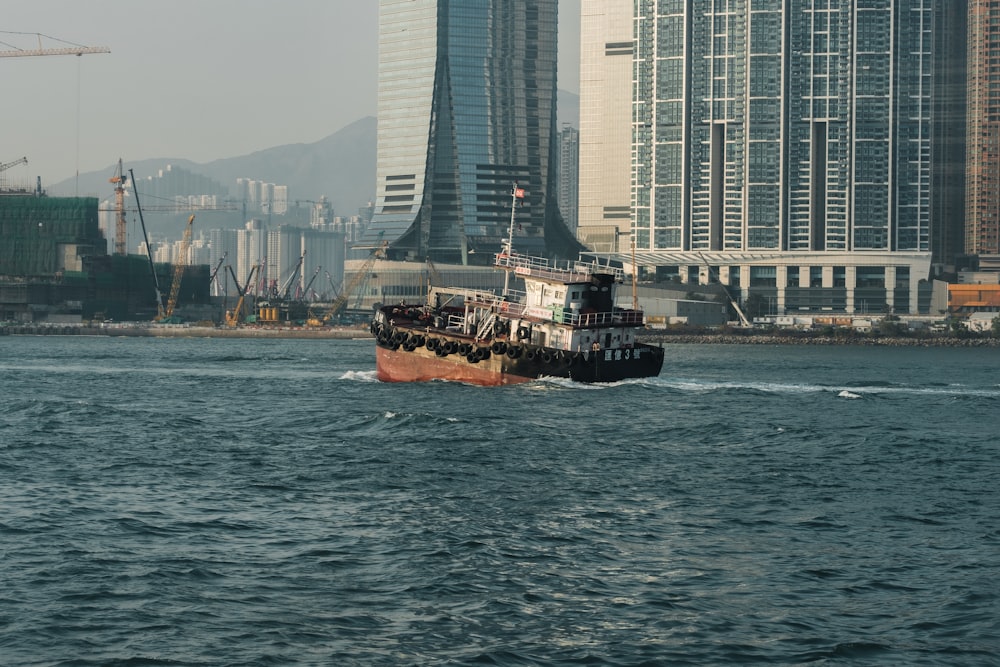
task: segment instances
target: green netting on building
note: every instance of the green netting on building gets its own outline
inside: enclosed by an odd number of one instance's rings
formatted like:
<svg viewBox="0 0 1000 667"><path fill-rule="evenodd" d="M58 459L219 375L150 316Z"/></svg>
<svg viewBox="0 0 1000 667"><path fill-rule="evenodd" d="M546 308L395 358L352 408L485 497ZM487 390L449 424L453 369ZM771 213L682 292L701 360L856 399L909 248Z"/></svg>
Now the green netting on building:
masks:
<svg viewBox="0 0 1000 667"><path fill-rule="evenodd" d="M26 196L0 196L0 275L17 276L44 276L56 274L64 265L67 251L74 256L107 254L107 244L98 226L98 199L89 197L57 198Z"/></svg>

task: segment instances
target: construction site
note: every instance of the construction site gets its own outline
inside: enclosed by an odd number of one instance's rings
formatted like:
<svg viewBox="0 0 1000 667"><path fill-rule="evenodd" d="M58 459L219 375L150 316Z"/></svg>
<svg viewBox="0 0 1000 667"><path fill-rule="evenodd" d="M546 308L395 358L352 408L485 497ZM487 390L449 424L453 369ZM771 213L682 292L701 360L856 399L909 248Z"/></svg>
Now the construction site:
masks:
<svg viewBox="0 0 1000 667"><path fill-rule="evenodd" d="M2 192L0 200L0 321L29 323L38 321L70 323L86 320L152 320L156 315L154 276L147 258L134 255L109 255L105 238L98 225L98 201L95 197L59 198ZM178 286L178 296L183 295L186 301L210 306L208 294L208 267L187 267ZM168 264L157 264L153 270L162 284L171 284L174 268Z"/></svg>

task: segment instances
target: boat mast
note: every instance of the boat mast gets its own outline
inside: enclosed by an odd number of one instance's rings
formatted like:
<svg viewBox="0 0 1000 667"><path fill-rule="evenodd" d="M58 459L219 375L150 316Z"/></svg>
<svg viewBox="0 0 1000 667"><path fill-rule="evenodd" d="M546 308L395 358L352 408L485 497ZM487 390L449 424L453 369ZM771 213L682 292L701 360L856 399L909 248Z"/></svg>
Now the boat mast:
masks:
<svg viewBox="0 0 1000 667"><path fill-rule="evenodd" d="M511 206L511 212L508 235L503 244L502 249L507 258L506 263L510 266L510 258L512 255L512 243L514 227L515 215L518 199L523 199L525 195L524 189L518 187L516 180L513 184L511 192L512 199ZM503 295L504 299L508 296L509 290L509 285L510 271L505 271L505 277Z"/></svg>

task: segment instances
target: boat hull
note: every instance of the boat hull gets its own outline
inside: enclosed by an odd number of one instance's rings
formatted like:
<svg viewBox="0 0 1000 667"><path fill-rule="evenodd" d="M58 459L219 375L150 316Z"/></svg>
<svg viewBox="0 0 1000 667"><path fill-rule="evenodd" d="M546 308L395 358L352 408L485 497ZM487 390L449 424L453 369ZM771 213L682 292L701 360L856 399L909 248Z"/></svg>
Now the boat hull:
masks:
<svg viewBox="0 0 1000 667"><path fill-rule="evenodd" d="M542 377L562 377L581 382L610 382L658 375L662 367L664 352L662 348L641 344L633 348L573 353L567 353L549 348L531 347L520 348L516 359L507 354L486 353L486 358L475 359L475 355L445 354L422 347L408 349L397 345L376 343L376 366L378 379L385 382L415 382L437 380L446 380L486 386L497 386L523 383ZM490 350L486 346L479 350Z"/></svg>

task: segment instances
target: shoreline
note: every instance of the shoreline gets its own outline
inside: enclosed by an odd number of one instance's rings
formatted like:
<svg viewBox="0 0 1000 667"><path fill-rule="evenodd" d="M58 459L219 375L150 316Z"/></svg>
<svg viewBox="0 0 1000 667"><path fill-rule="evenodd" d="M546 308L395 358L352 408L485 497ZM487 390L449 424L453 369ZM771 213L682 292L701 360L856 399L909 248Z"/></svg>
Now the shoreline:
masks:
<svg viewBox="0 0 1000 667"><path fill-rule="evenodd" d="M705 333L701 334L680 334L657 332L637 335L639 341L654 344L716 344L739 345L795 345L889 347L978 347L995 348L1000 347L1000 338L978 337L963 338L944 336L923 337L883 336L835 336L812 334L787 335L768 333L730 334Z"/></svg>
<svg viewBox="0 0 1000 667"><path fill-rule="evenodd" d="M230 338L239 339L256 338L279 339L315 339L319 340L369 338L371 337L367 327L336 327L317 329L312 329L301 327L243 327L235 328L171 325L140 325L130 326L119 325L109 326L51 325L17 325L0 327L0 335L26 335L30 336L59 335L122 337L193 338Z"/></svg>
<svg viewBox="0 0 1000 667"><path fill-rule="evenodd" d="M371 335L367 326L346 326L317 329L301 327L243 327L235 328L177 325L116 325L90 326L73 324L57 325L0 325L0 335L69 335L123 337L267 339L300 339L335 340L368 339ZM1000 348L1000 338L939 336L912 337L904 336L826 335L807 333L686 333L661 330L647 330L636 337L638 341L650 344L798 345L912 347L973 347Z"/></svg>

